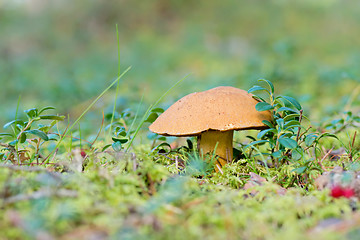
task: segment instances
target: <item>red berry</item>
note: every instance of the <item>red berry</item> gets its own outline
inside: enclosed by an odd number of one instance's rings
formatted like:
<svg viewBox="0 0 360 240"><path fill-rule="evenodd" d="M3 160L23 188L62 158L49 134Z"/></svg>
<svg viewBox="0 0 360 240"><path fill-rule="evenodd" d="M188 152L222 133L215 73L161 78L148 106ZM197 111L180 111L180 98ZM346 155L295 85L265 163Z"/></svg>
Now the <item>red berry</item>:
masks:
<svg viewBox="0 0 360 240"><path fill-rule="evenodd" d="M81 151L81 153L80 153L83 158L85 158L86 154L85 151Z"/></svg>
<svg viewBox="0 0 360 240"><path fill-rule="evenodd" d="M354 190L350 188L346 188L348 189L344 189L343 192L343 196L347 198L350 198L354 196Z"/></svg>
<svg viewBox="0 0 360 240"><path fill-rule="evenodd" d="M330 195L335 198L338 198L344 196L344 189L340 186L333 186L335 187L331 188L331 192Z"/></svg>

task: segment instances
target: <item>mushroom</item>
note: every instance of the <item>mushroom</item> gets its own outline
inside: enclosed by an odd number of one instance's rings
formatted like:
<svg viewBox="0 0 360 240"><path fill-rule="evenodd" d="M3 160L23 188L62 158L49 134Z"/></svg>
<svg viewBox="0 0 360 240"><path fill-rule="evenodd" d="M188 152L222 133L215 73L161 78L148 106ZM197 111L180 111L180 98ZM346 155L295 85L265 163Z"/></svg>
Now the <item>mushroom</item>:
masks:
<svg viewBox="0 0 360 240"><path fill-rule="evenodd" d="M213 152L216 146L216 154L218 157L216 171L227 163L232 161L233 151L233 130L256 129L264 129L268 127L261 121L265 120L272 121L272 116L269 110L260 112L255 109L255 105L259 102L248 92L237 88L226 86L221 86L205 91L192 93L183 97L171 106L156 119L149 127L150 131L165 136L176 136L180 137L191 136L198 136L198 148L202 154Z"/></svg>

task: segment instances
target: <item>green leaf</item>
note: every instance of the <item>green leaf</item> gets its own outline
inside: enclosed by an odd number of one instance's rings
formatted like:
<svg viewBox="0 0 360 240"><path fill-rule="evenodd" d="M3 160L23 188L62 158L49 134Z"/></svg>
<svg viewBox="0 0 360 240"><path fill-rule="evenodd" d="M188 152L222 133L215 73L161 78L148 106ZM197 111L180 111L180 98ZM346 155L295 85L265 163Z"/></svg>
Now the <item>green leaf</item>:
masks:
<svg viewBox="0 0 360 240"><path fill-rule="evenodd" d="M11 121L5 124L3 127L5 129L14 124L18 124L22 126L20 127L24 127L25 125L25 123L21 120L14 120L12 121Z"/></svg>
<svg viewBox="0 0 360 240"><path fill-rule="evenodd" d="M277 125L281 128L279 129L284 129L284 120L280 118L276 120Z"/></svg>
<svg viewBox="0 0 360 240"><path fill-rule="evenodd" d="M302 128L302 127L299 121L293 120L292 120L288 122L284 125L284 129L287 130L291 128Z"/></svg>
<svg viewBox="0 0 360 240"><path fill-rule="evenodd" d="M31 134L32 134L38 137L39 137L45 141L48 141L49 139L46 133L44 133L44 132L37 129L32 129L34 130L28 130L24 132Z"/></svg>
<svg viewBox="0 0 360 240"><path fill-rule="evenodd" d="M33 118L37 117L38 115L38 109L36 108L30 108L32 109L24 110L24 111L27 115L28 117L32 119Z"/></svg>
<svg viewBox="0 0 360 240"><path fill-rule="evenodd" d="M127 118L131 116L132 112L131 113L130 109L125 109L127 110L122 111L121 115L120 113L121 118Z"/></svg>
<svg viewBox="0 0 360 240"><path fill-rule="evenodd" d="M344 119L334 119L336 120L332 120L331 123L333 125L335 125L339 123L342 124L344 123Z"/></svg>
<svg viewBox="0 0 360 240"><path fill-rule="evenodd" d="M271 128L275 128L272 122L271 122L267 120L263 120L262 123L264 123L266 125Z"/></svg>
<svg viewBox="0 0 360 240"><path fill-rule="evenodd" d="M261 97L255 94L254 93L252 97L256 100L260 102L266 102L266 100L265 100Z"/></svg>
<svg viewBox="0 0 360 240"><path fill-rule="evenodd" d="M354 114L350 111L345 111L347 112L343 112L350 117Z"/></svg>
<svg viewBox="0 0 360 240"><path fill-rule="evenodd" d="M108 148L111 146L112 146L112 144L108 144L103 147L101 152L103 152Z"/></svg>
<svg viewBox="0 0 360 240"><path fill-rule="evenodd" d="M112 145L111 145L114 150L114 151L119 152L121 151L122 147L122 145L120 141L115 141L117 142L112 143Z"/></svg>
<svg viewBox="0 0 360 240"><path fill-rule="evenodd" d="M292 120L287 122L286 123L284 126L285 128L290 126L299 125L300 125L300 122L296 120Z"/></svg>
<svg viewBox="0 0 360 240"><path fill-rule="evenodd" d="M150 131L147 135L147 137L149 140L153 140L157 139L158 135L158 134L151 132Z"/></svg>
<svg viewBox="0 0 360 240"><path fill-rule="evenodd" d="M163 113L164 111L164 109L162 108L154 108L150 111L152 112L159 113Z"/></svg>
<svg viewBox="0 0 360 240"><path fill-rule="evenodd" d="M19 138L19 143L24 143L25 142L27 137L25 132L22 132Z"/></svg>
<svg viewBox="0 0 360 240"><path fill-rule="evenodd" d="M257 111L265 111L270 110L274 108L273 106L266 102L260 102L258 103L257 103L255 107Z"/></svg>
<svg viewBox="0 0 360 240"><path fill-rule="evenodd" d="M266 82L270 89L272 94L274 93L274 87L272 83L273 82L268 81L270 80L262 79L257 80L260 82Z"/></svg>
<svg viewBox="0 0 360 240"><path fill-rule="evenodd" d="M300 113L298 112L300 111L296 110L286 107L280 107L279 110L278 108L276 112L289 111L295 113Z"/></svg>
<svg viewBox="0 0 360 240"><path fill-rule="evenodd" d="M310 135L306 135L305 140L305 145L308 147L312 145L314 143L318 136L315 134L308 134Z"/></svg>
<svg viewBox="0 0 360 240"><path fill-rule="evenodd" d="M123 131L119 131L116 133L116 137L117 136L125 137L127 134L125 130L121 130Z"/></svg>
<svg viewBox="0 0 360 240"><path fill-rule="evenodd" d="M325 137L329 137L334 138L338 140L339 140L337 136L334 134L328 133L324 133L320 135L317 140L318 142L321 138Z"/></svg>
<svg viewBox="0 0 360 240"><path fill-rule="evenodd" d="M265 92L270 93L267 89L257 85L254 86L248 90L248 93L251 93L257 91L267 91Z"/></svg>
<svg viewBox="0 0 360 240"><path fill-rule="evenodd" d="M170 150L171 152L171 147L169 143L165 142L164 142L160 144L155 147L151 150L151 152L155 152L154 151L159 149L160 148L167 148L169 152Z"/></svg>
<svg viewBox="0 0 360 240"><path fill-rule="evenodd" d="M61 121L65 119L65 116L51 115L42 115L41 114L40 119L47 120L56 120Z"/></svg>
<svg viewBox="0 0 360 240"><path fill-rule="evenodd" d="M274 106L278 109L285 106L285 104L281 98L281 96L279 96L275 98L274 102Z"/></svg>
<svg viewBox="0 0 360 240"><path fill-rule="evenodd" d="M287 121L291 119L299 119L300 115L301 114L289 114L283 117L284 121Z"/></svg>
<svg viewBox="0 0 360 240"><path fill-rule="evenodd" d="M275 132L277 132L276 129L270 128L272 129L268 129L262 130L262 131L258 133L257 138L260 139L264 136L269 132L277 133Z"/></svg>
<svg viewBox="0 0 360 240"><path fill-rule="evenodd" d="M45 133L49 132L50 128L49 126L44 126L37 128L41 131L45 132Z"/></svg>
<svg viewBox="0 0 360 240"><path fill-rule="evenodd" d="M7 133L0 133L0 137L15 137L13 134Z"/></svg>
<svg viewBox="0 0 360 240"><path fill-rule="evenodd" d="M298 145L296 141L290 138L282 137L284 138L279 138L278 140L280 144L284 147L289 149L293 149L297 147Z"/></svg>
<svg viewBox="0 0 360 240"><path fill-rule="evenodd" d="M16 140L18 139L14 140L8 143L9 145L14 146L18 143L18 140Z"/></svg>
<svg viewBox="0 0 360 240"><path fill-rule="evenodd" d="M154 112L152 112L145 121L146 122L152 123L158 118L158 114Z"/></svg>
<svg viewBox="0 0 360 240"><path fill-rule="evenodd" d="M59 135L57 134L48 134L47 137L48 135L48 140L52 140L56 141L60 139Z"/></svg>
<svg viewBox="0 0 360 240"><path fill-rule="evenodd" d="M256 138L252 137L254 136L247 135L246 137L253 141L256 141Z"/></svg>
<svg viewBox="0 0 360 240"><path fill-rule="evenodd" d="M126 131L125 128L126 127L121 126L120 124L118 127L117 125L114 129L115 132L119 132Z"/></svg>
<svg viewBox="0 0 360 240"><path fill-rule="evenodd" d="M296 108L299 110L303 109L302 108L299 102L295 99L291 97L287 96L279 96L284 99L294 106Z"/></svg>
<svg viewBox="0 0 360 240"><path fill-rule="evenodd" d="M112 137L112 140L115 142L125 143L129 141L129 139L125 138L118 138Z"/></svg>
<svg viewBox="0 0 360 240"><path fill-rule="evenodd" d="M271 154L274 158L281 158L282 156L282 151L280 150L278 151L276 151Z"/></svg>
<svg viewBox="0 0 360 240"><path fill-rule="evenodd" d="M301 147L299 147L295 148L292 152L292 160L297 161L301 159L303 154L303 151Z"/></svg>
<svg viewBox="0 0 360 240"><path fill-rule="evenodd" d="M55 107L49 106L42 108L39 112L38 114L40 115L41 113L48 110L52 110L56 108Z"/></svg>
<svg viewBox="0 0 360 240"><path fill-rule="evenodd" d="M292 172L294 172L298 174L304 173L307 168L306 166L302 166L304 167L300 167L292 170Z"/></svg>

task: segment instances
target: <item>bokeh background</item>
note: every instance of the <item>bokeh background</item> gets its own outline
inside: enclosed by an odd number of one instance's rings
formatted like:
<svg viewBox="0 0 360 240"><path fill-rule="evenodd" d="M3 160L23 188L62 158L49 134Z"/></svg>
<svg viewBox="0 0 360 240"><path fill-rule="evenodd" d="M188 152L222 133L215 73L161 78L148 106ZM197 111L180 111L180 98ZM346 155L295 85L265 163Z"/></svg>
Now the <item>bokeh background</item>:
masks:
<svg viewBox="0 0 360 240"><path fill-rule="evenodd" d="M220 85L229 85L248 90L260 78L266 78L275 84L277 94L283 94L295 97L301 102L313 120L318 121L323 116L340 112L352 97L351 104L359 107L360 63L360 1L356 0L240 0L182 0L91 0L85 1L63 0L0 0L0 124L14 118L17 104L20 95L20 110L34 107L55 106L58 112L74 117L80 114L90 102L118 76L118 47L116 35L116 24L118 25L121 57L119 70L124 71L129 65L133 67L120 82L120 93L117 99L118 110L129 108L135 109L144 95L144 106L154 102L171 86L186 75L191 74L180 86L171 91L161 104L165 108L177 99L193 91L202 91ZM84 121L92 117L101 122L101 111L111 112L115 99L115 86L94 108Z"/></svg>

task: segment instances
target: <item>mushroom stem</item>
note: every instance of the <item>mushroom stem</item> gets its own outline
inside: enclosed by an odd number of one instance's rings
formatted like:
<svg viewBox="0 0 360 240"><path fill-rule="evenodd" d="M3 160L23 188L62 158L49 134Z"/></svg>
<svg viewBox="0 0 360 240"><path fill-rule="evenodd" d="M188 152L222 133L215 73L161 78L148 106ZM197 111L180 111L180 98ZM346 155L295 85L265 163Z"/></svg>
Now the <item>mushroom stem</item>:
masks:
<svg viewBox="0 0 360 240"><path fill-rule="evenodd" d="M219 157L216 163L220 168L227 163L232 161L233 151L233 130L225 131L218 131L210 130L202 133L201 134L198 139L198 148L202 154L207 154L205 153L213 152L216 146L216 154ZM218 171L218 167L215 167L215 170ZM217 148L216 145L217 143Z"/></svg>

